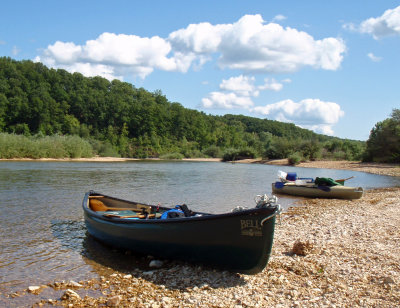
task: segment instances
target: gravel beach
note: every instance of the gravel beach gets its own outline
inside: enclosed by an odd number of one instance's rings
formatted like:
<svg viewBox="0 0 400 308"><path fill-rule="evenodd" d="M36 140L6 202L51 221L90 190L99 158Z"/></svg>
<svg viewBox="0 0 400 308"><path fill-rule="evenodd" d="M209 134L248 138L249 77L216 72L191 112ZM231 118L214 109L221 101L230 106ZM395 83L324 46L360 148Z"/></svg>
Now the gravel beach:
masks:
<svg viewBox="0 0 400 308"><path fill-rule="evenodd" d="M281 221L277 223L272 253L268 266L258 275L246 275L216 270L178 262L165 262L161 268L150 268L146 270L133 269L125 272L117 272L87 281L72 281L51 282L47 285L33 286L10 295L17 302L26 296L37 298L34 306L95 307L99 306L120 307L398 307L400 301L400 187L368 190L360 200L344 200L308 199L301 201L300 206L291 208L281 215ZM400 167L372 164L370 166L356 165L347 166L332 162L332 168L343 169L365 168L361 171L400 176ZM313 162L305 167L327 168L328 162L322 163Z"/></svg>

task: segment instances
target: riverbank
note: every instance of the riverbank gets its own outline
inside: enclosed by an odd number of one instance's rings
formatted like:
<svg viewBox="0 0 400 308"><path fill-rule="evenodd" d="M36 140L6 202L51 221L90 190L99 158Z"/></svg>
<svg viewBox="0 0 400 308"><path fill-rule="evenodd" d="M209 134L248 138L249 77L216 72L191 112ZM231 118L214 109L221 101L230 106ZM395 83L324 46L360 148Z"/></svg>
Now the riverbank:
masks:
<svg viewBox="0 0 400 308"><path fill-rule="evenodd" d="M356 161L326 161L323 160L319 161L311 161L303 162L295 166L298 167L314 168L331 169L337 169L358 171L377 174L383 175L396 176L400 176L400 164L369 163L367 163ZM274 160L266 162L268 164L284 165L288 165L287 159L282 160Z"/></svg>
<svg viewBox="0 0 400 308"><path fill-rule="evenodd" d="M6 295L8 299L4 306L13 307L28 307L35 302L35 306L94 307L105 305L119 307L296 307L396 307L400 299L400 249L399 245L400 209L400 188L368 190L360 200L337 200L307 199L301 202L301 206L293 208L282 214L281 224L277 223L273 248L269 264L264 271L256 275L245 275L221 271L178 262L165 262L161 268L138 269L134 265L130 270L118 271L110 264L106 275L98 278L94 272L92 280L75 282L74 276L68 281L52 281L42 286L26 286L25 290Z"/></svg>
<svg viewBox="0 0 400 308"><path fill-rule="evenodd" d="M245 275L210 269L193 265L175 262L165 262L162 268L141 270L133 268L124 272L114 271L109 275L85 281L74 282L73 277L67 282L51 282L47 285L30 288L12 295L11 303L22 301L25 296L37 301L34 306L51 305L70 307L95 307L103 305L117 307L316 307L396 307L400 301L400 248L399 244L400 210L400 188L388 188L367 191L362 199L354 200L333 200L309 199L302 202L303 206L291 208L281 216L281 223L277 224L272 254L267 269L256 275Z"/></svg>

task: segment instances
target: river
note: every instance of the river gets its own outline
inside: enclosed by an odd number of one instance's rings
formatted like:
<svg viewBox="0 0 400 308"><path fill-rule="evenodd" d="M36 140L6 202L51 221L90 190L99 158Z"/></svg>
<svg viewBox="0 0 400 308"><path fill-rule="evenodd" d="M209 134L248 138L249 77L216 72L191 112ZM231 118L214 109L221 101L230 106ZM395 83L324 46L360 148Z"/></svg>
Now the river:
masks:
<svg viewBox="0 0 400 308"><path fill-rule="evenodd" d="M85 191L93 190L125 199L166 206L185 203L190 209L215 213L227 212L237 206L251 207L255 205L253 199L257 194L271 193L271 183L276 180L278 171L294 172L303 177L330 177L335 179L355 177L346 184L350 186L361 186L365 189L400 185L400 178L376 175L360 172L340 170L288 167L254 164L238 164L215 162L144 161L103 163L87 162L71 162L1 161L0 168L0 295L24 289L31 285L39 285L54 281L88 279L121 268L133 267L140 263L134 256L105 247L86 234L81 203ZM280 196L279 200L284 208L295 205L297 198L287 198Z"/></svg>

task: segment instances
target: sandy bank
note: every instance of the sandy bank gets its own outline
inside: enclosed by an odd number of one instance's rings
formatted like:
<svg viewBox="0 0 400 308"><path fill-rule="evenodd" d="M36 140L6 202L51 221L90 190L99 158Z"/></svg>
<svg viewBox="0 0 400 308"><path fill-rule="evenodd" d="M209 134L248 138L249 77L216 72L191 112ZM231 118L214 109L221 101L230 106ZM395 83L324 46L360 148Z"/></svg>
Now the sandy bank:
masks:
<svg viewBox="0 0 400 308"><path fill-rule="evenodd" d="M111 275L77 283L72 281L51 283L36 290L37 303L77 307L94 307L104 305L118 307L396 307L400 301L400 247L399 243L400 211L400 187L367 191L362 199L350 201L346 200L329 200L313 199L304 201L303 206L291 209L282 215L281 224L277 224L274 244L271 258L266 270L256 275L245 275L204 268L194 265L168 262L160 269L139 270L134 268L126 272L116 272ZM42 297L50 289L54 289L57 295ZM13 296L23 297L27 290Z"/></svg>
<svg viewBox="0 0 400 308"><path fill-rule="evenodd" d="M104 305L118 307L379 307L396 307L400 301L400 188L388 188L367 191L361 200L339 200L309 199L302 201L302 206L290 209L282 215L281 224L277 224L272 255L267 268L261 273L251 276L205 268L190 264L172 262L167 262L159 269L140 270L134 267L130 271L122 272L116 271L110 275L76 283L72 281L60 282L52 282L33 291L26 290L10 295L10 303L23 301L24 297L31 296L38 305L55 305L77 307L94 307ZM344 162L307 162L303 167L347 169L383 174L398 175L398 166Z"/></svg>
<svg viewBox="0 0 400 308"><path fill-rule="evenodd" d="M336 169L351 170L371 173L383 175L396 176L400 176L400 164L394 164L372 163L368 163L348 161L309 161L307 162L303 162L297 165L297 167L321 168L328 169ZM284 165L288 165L287 158L283 160L275 160L264 162L268 164Z"/></svg>

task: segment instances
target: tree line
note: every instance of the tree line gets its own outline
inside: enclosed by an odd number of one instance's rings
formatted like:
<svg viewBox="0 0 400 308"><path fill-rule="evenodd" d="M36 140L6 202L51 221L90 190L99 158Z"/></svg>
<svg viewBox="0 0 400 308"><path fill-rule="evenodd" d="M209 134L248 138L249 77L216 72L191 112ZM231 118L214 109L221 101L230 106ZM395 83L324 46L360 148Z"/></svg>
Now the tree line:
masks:
<svg viewBox="0 0 400 308"><path fill-rule="evenodd" d="M141 158L154 157L180 158L185 157L219 157L229 160L247 157L282 158L291 158L293 162L305 159L316 159L320 158L358 160L365 156L366 142L343 139L317 134L309 130L300 128L293 124L239 115L214 116L195 110L184 108L179 102L170 102L160 90L152 92L118 80L109 81L101 77L85 77L79 73L70 73L62 69L51 69L41 64L26 60L18 61L3 56L0 60L0 133L10 135L20 135L36 140L41 137L50 136L75 136L84 140L85 148L88 143L94 155L133 157Z"/></svg>

